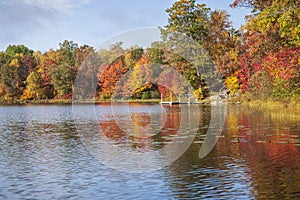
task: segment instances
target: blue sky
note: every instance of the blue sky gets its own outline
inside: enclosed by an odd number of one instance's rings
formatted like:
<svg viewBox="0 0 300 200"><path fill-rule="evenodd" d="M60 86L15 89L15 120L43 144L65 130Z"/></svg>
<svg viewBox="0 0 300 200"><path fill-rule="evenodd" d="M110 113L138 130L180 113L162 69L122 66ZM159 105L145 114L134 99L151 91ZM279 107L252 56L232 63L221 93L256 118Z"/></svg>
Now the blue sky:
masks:
<svg viewBox="0 0 300 200"><path fill-rule="evenodd" d="M77 0L1 0L0 5L0 50L5 50L9 44L23 44L34 50L46 51L51 48L56 49L59 43L66 39L75 41L80 45L87 44L95 47L111 37L120 33L134 29L146 27L156 27L166 25L168 16L164 11L176 1L172 0ZM231 20L236 29L244 22L244 15L250 13L250 10L239 8L233 9L228 7L233 0L198 0L197 3L206 3L211 9L227 10L231 16Z"/></svg>

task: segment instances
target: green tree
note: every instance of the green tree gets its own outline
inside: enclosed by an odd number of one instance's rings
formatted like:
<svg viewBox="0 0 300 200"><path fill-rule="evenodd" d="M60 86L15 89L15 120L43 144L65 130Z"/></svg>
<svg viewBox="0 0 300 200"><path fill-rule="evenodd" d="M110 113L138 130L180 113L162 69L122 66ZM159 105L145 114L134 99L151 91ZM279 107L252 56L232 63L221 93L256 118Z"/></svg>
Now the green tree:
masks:
<svg viewBox="0 0 300 200"><path fill-rule="evenodd" d="M1 78L1 82L2 92L4 95L4 100L9 100L18 99L20 96L22 92L18 86L17 87L16 74L17 68L14 66L10 66L9 64L5 64L1 66L0 70Z"/></svg>
<svg viewBox="0 0 300 200"><path fill-rule="evenodd" d="M151 44L151 48L147 48L145 54L146 52L146 57L148 58L150 62L154 64L154 63L157 64L164 64L164 59L165 59L164 55L164 51L160 46L160 44L156 42L156 43Z"/></svg>
<svg viewBox="0 0 300 200"><path fill-rule="evenodd" d="M201 44L205 41L208 33L209 17L209 13L210 9L204 4L196 4L196 0L178 0L168 9L166 11L169 16L168 23L162 31L163 35L165 35L169 32L174 32L174 31L183 33L192 38Z"/></svg>
<svg viewBox="0 0 300 200"><path fill-rule="evenodd" d="M78 44L71 41L66 40L63 42L58 44L60 48L58 50L62 56L62 58L61 62L66 62L67 64L68 65L73 67L75 66L75 62L76 52L78 48Z"/></svg>
<svg viewBox="0 0 300 200"><path fill-rule="evenodd" d="M54 87L56 94L59 97L63 97L63 98L71 95L73 90L74 82L76 75L76 73L73 67L68 65L66 64L68 63L63 63L49 69L49 73L51 77L51 83Z"/></svg>
<svg viewBox="0 0 300 200"><path fill-rule="evenodd" d="M15 57L14 56L18 54L22 54L23 56L28 55L32 55L34 51L23 45L9 45L6 50L5 53L11 58Z"/></svg>
<svg viewBox="0 0 300 200"><path fill-rule="evenodd" d="M50 77L50 83L54 86L55 95L60 98L70 98L72 94L74 83L76 76L77 70L75 66L76 60L76 53L78 50L78 44L73 42L74 41L69 41L65 40L64 42L59 44L60 48L56 51L49 52L46 56L46 60L47 70L46 75Z"/></svg>
<svg viewBox="0 0 300 200"><path fill-rule="evenodd" d="M116 61L120 56L124 56L125 51L122 47L123 42L118 42L112 45L107 49L103 49L99 50L98 54L99 54L101 61L101 65L109 65Z"/></svg>

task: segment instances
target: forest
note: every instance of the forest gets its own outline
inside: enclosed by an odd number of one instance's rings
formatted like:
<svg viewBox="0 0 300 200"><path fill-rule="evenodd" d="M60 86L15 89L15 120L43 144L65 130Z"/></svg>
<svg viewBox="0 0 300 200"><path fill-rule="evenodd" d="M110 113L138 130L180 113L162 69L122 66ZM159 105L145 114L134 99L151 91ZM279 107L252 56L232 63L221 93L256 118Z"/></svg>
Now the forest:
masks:
<svg viewBox="0 0 300 200"><path fill-rule="evenodd" d="M162 48L172 35L177 32L185 34L201 45L209 54L214 67L220 74L229 98L235 100L245 99L252 100L264 100L287 103L300 100L300 2L296 0L235 0L230 6L234 8L241 7L252 7L252 14L246 17L246 23L238 31L233 27L227 12L222 10L212 10L204 4L200 4L193 0L179 0L166 10L168 17L168 22L166 26L160 27L162 42L155 42L147 49L136 47L122 48L122 40L106 49L98 51L93 47L86 45L79 45L71 40L65 40L59 44L59 48L55 50L51 49L45 52L35 51L23 45L9 45L5 51L0 52L0 102L15 102L56 99L72 99L76 75L88 56L93 55L96 68L97 83L95 97L98 101L111 98L120 79L131 69L132 73L128 83L124 84L124 90L130 85L139 84L141 77L161 75L159 70L154 74L149 75L146 66L154 63L172 67L186 78L193 88L195 95L199 100L208 97L210 89L205 82L205 78L199 76L194 66L181 57L171 54ZM162 95L167 96L169 91L163 86L152 84L146 84L130 93L132 99L149 99L158 98ZM171 72L163 74L163 79L175 81ZM106 68L100 65L106 63ZM115 59L116 55L120 55Z"/></svg>

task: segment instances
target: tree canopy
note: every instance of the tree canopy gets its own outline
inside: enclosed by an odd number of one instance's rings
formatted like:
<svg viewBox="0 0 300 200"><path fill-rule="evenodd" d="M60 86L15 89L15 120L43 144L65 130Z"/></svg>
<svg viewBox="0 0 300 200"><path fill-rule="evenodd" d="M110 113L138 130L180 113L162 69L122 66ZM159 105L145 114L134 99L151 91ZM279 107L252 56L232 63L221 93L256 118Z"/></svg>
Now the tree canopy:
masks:
<svg viewBox="0 0 300 200"><path fill-rule="evenodd" d="M135 45L124 49L122 41L112 44L109 48L100 50L96 52L94 48L87 45L80 46L75 42L67 40L61 42L56 50L50 49L46 52L34 51L23 45L9 45L5 51L0 52L0 101L47 99L70 99L73 93L76 76L80 72L83 77L98 80L94 86L95 94L88 94L92 98L112 98L114 92L133 98L157 98L161 95L170 96L171 92L161 85L150 83L159 79L167 85L171 85L178 88L178 93L186 88L177 81L174 70L184 77L192 87L198 99L205 98L213 88L213 84L207 84L209 80L201 72L208 68L218 71L230 96L250 96L254 98L266 98L277 101L289 102L292 98L300 96L300 2L296 0L234 0L230 6L235 7L245 6L253 9L253 13L246 17L246 23L238 30L234 29L226 11L222 10L212 10L204 4L200 4L193 0L177 0L166 11L168 18L168 22L165 26L160 28L162 40L153 42L150 48L144 49ZM189 44L186 38L180 38L180 34L184 34L202 48L202 52L186 52L182 46ZM192 53L198 62L190 62L186 55ZM81 94L87 93L85 88L90 86L82 81ZM180 50L176 53L171 51L176 47ZM125 83L124 75L127 79Z"/></svg>

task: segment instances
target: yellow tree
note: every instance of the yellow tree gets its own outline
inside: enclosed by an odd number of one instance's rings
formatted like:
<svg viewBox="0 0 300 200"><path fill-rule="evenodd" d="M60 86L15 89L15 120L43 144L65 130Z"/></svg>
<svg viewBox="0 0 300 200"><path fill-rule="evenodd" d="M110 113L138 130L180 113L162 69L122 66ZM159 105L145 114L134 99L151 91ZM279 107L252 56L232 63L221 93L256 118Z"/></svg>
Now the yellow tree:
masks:
<svg viewBox="0 0 300 200"><path fill-rule="evenodd" d="M47 97L47 95L46 91L44 87L44 83L41 72L36 71L32 71L27 78L25 82L26 84L26 88L21 98L25 100L30 99L42 99Z"/></svg>

